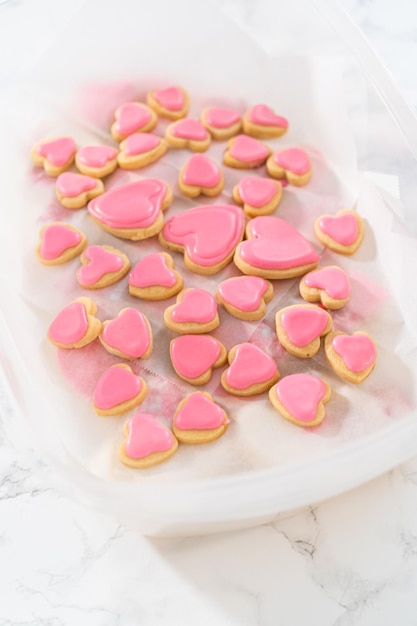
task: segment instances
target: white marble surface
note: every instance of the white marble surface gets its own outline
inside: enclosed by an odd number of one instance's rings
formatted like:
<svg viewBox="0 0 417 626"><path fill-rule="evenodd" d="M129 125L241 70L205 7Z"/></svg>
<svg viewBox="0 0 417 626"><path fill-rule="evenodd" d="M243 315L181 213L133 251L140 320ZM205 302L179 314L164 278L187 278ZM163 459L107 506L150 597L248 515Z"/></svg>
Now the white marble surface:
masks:
<svg viewBox="0 0 417 626"><path fill-rule="evenodd" d="M27 431L17 426L6 398L1 393L0 458L0 625L158 626L168 624L172 626L297 626L305 623L314 626L411 626L417 624L417 457L372 482L346 494L253 529L202 537L174 539L147 539L123 527L114 519L74 502L57 489L52 471L40 458ZM417 7L412 0L396 3L386 0L342 0L345 7L363 29L411 101L417 105L417 81L413 61L417 56ZM44 0L34 2L13 0L0 4L0 89L14 82L20 68L45 49L52 27L56 33L62 23L62 4ZM77 2L72 2L66 13L76 12Z"/></svg>

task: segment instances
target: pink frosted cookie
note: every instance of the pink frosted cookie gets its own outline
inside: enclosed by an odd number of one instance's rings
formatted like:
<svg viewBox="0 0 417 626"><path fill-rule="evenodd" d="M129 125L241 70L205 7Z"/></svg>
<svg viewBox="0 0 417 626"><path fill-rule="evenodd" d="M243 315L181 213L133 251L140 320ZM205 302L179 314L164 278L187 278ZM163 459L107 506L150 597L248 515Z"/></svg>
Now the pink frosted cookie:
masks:
<svg viewBox="0 0 417 626"><path fill-rule="evenodd" d="M78 209L83 207L91 200L104 192L104 186L101 180L92 177L70 172L64 172L57 177L56 184L56 194L59 202L65 207L69 209Z"/></svg>
<svg viewBox="0 0 417 626"><path fill-rule="evenodd" d="M111 146L93 145L83 147L76 153L75 160L75 165L80 172L85 175L96 178L102 178L114 172L118 164L117 160L118 150L117 150Z"/></svg>
<svg viewBox="0 0 417 626"><path fill-rule="evenodd" d="M43 167L45 171L48 175L56 177L71 167L74 160L77 148L73 139L69 137L54 137L43 140L35 144L31 151L31 157L34 164L39 167Z"/></svg>
<svg viewBox="0 0 417 626"><path fill-rule="evenodd" d="M271 301L273 296L273 287L270 282L260 277L254 276L238 276L226 280L220 283L216 293L218 300L228 312L236 318L248 321L259 320L266 314L266 303Z"/></svg>
<svg viewBox="0 0 417 626"><path fill-rule="evenodd" d="M92 218L107 232L124 239L139 240L148 238L160 232L164 225L163 212L172 202L172 191L166 183L156 179L144 179L116 187L111 189L89 203L88 210Z"/></svg>
<svg viewBox="0 0 417 626"><path fill-rule="evenodd" d="M127 102L119 106L115 113L115 121L111 127L111 134L114 139L119 142L131 135L135 133L148 132L154 129L157 124L158 120L157 116L151 108L144 104L137 102Z"/></svg>
<svg viewBox="0 0 417 626"><path fill-rule="evenodd" d="M320 378L307 373L298 373L284 377L275 385L269 390L269 399L276 410L286 419L299 426L306 427L311 427L319 425L323 420L325 416L325 410L324 405L330 400L331 394L331 389L327 382Z"/></svg>
<svg viewBox="0 0 417 626"><path fill-rule="evenodd" d="M344 271L340 267L334 266L321 267L309 273L302 277L299 286L300 293L304 300L311 302L319 302L325 307L332 310L337 310L343 307L349 301L351 288L348 277Z"/></svg>
<svg viewBox="0 0 417 626"><path fill-rule="evenodd" d="M217 368L225 364L227 360L227 351L224 345L220 341L209 335L183 335L172 340L170 344L170 356L172 364L178 376L189 383L198 386L206 384L211 378L213 368Z"/></svg>
<svg viewBox="0 0 417 626"><path fill-rule="evenodd" d="M102 325L99 319L95 316L97 308L94 302L88 298L82 297L73 301L58 313L51 324L48 330L47 336L50 342L56 346L65 349L80 348L90 343L95 340L101 331Z"/></svg>
<svg viewBox="0 0 417 626"><path fill-rule="evenodd" d="M136 133L126 138L119 146L120 150L118 156L118 163L121 168L127 170L143 168L161 158L167 152L168 146L164 139L155 135L148 133Z"/></svg>
<svg viewBox="0 0 417 626"><path fill-rule="evenodd" d="M158 115L165 118L177 120L186 116L189 110L190 105L188 93L180 87L176 86L172 86L164 89L150 91L147 95L147 103Z"/></svg>
<svg viewBox="0 0 417 626"><path fill-rule="evenodd" d="M124 253L109 245L91 245L83 253L80 258L82 265L77 272L77 280L80 285L87 289L98 289L106 287L115 283L122 279L130 271L130 262L128 258Z"/></svg>
<svg viewBox="0 0 417 626"><path fill-rule="evenodd" d="M145 413L137 413L125 423L124 430L125 439L119 449L119 457L122 463L127 466L134 469L144 469L160 463L171 457L176 451L178 447L178 441L171 431L155 419L152 415Z"/></svg>
<svg viewBox="0 0 417 626"><path fill-rule="evenodd" d="M246 134L254 137L263 138L272 138L279 137L285 134L288 128L288 121L284 118L275 114L271 108L263 104L258 104L247 111L243 118L243 129Z"/></svg>
<svg viewBox="0 0 417 626"><path fill-rule="evenodd" d="M298 304L286 307L277 312L275 319L277 336L283 347L292 355L303 358L308 358L314 356L319 351L322 337L328 334L332 329L332 319L328 312L317 306L311 305Z"/></svg>
<svg viewBox="0 0 417 626"><path fill-rule="evenodd" d="M240 179L239 183L233 188L233 199L237 204L242 205L245 213L250 219L261 215L268 215L274 212L281 200L282 196L282 186L278 181L274 181L268 178L247 176Z"/></svg>
<svg viewBox="0 0 417 626"><path fill-rule="evenodd" d="M180 172L178 181L181 192L188 197L195 198L201 194L211 197L220 194L224 186L224 176L218 164L208 157L202 154L195 154L184 164Z"/></svg>
<svg viewBox="0 0 417 626"><path fill-rule="evenodd" d="M116 318L103 322L102 330L100 334L99 339L104 348L110 353L122 358L133 360L136 359L148 359L152 353L153 345L152 330L149 322L143 313L134 308L129 307L121 310Z"/></svg>
<svg viewBox="0 0 417 626"><path fill-rule="evenodd" d="M192 444L201 444L210 442L215 440L224 434L229 423L227 415L223 408L215 402L210 394L206 392L195 392L185 397L179 404L174 414L173 421L173 430L176 437L181 443Z"/></svg>
<svg viewBox="0 0 417 626"><path fill-rule="evenodd" d="M36 251L39 261L45 265L56 265L65 263L81 254L87 244L87 240L84 234L76 228L68 224L57 222L45 225L40 232L40 243Z"/></svg>
<svg viewBox="0 0 417 626"><path fill-rule="evenodd" d="M322 244L333 251L341 254L350 255L356 252L362 242L364 235L364 226L361 218L356 211L350 210L342 210L334 215L323 215L317 218L314 225L316 236Z"/></svg>
<svg viewBox="0 0 417 626"><path fill-rule="evenodd" d="M355 332L352 336L339 331L335 331L326 336L324 348L327 360L337 375L349 382L357 384L360 383L368 377L374 368L376 362L377 352L375 344L373 340L367 333L361 332Z"/></svg>
<svg viewBox="0 0 417 626"><path fill-rule="evenodd" d="M218 327L220 323L217 307L217 301L209 292L198 288L189 288L183 290L177 297L177 303L167 308L164 312L164 321L166 326L171 330L180 334L198 334L207 333Z"/></svg>
<svg viewBox="0 0 417 626"><path fill-rule="evenodd" d="M312 172L312 168L310 160L306 152L299 148L290 148L272 154L268 159L266 166L269 175L275 178L284 180L293 185L298 186L302 186L308 183L311 178Z"/></svg>
<svg viewBox="0 0 417 626"><path fill-rule="evenodd" d="M208 107L203 110L201 115L200 122L208 129L214 140L226 140L236 135L241 131L242 125L242 120L240 115L236 110L217 107Z"/></svg>
<svg viewBox="0 0 417 626"><path fill-rule="evenodd" d="M167 142L171 147L179 149L189 149L198 152L203 152L207 150L211 142L211 136L207 130L199 121L189 118L185 118L172 123L167 128L165 134L165 138Z"/></svg>
<svg viewBox="0 0 417 626"><path fill-rule="evenodd" d="M247 396L259 394L269 389L273 384L277 382L280 376L276 363L270 356L254 344L248 343L242 343L233 347L229 352L228 356L229 366L222 375L221 380L221 384L226 391L234 395L241 396Z"/></svg>
<svg viewBox="0 0 417 626"><path fill-rule="evenodd" d="M233 205L206 205L187 210L174 216L168 220L159 236L159 240L162 245L175 251L184 252L185 264L190 270L199 274L214 274L221 270L231 261L237 244L242 240L244 232L244 216L240 208Z"/></svg>
<svg viewBox="0 0 417 626"><path fill-rule="evenodd" d="M229 140L227 145L227 149L224 154L224 164L230 167L241 169L249 169L258 167L264 164L271 153L270 148L256 139L243 135L239 135Z"/></svg>
<svg viewBox="0 0 417 626"><path fill-rule="evenodd" d="M158 301L167 299L179 293L183 287L183 280L181 276L174 268L174 262L172 258L168 253L163 252L161 253L151 253L141 259L132 270L129 276L129 292L131 296L141 298L147 300Z"/></svg>
<svg viewBox="0 0 417 626"><path fill-rule="evenodd" d="M244 274L255 275L271 279L283 279L302 275L316 268L320 257L319 257L310 243L291 225L280 218L269 216L261 216L254 219L249 222L246 229L247 240L239 244L235 252L234 261L236 265Z"/></svg>
<svg viewBox="0 0 417 626"><path fill-rule="evenodd" d="M145 381L141 377L137 376L127 364L119 363L108 368L100 377L95 387L93 395L93 405L97 414L101 416L112 416L121 414L130 410L142 403L148 392L148 387Z"/></svg>

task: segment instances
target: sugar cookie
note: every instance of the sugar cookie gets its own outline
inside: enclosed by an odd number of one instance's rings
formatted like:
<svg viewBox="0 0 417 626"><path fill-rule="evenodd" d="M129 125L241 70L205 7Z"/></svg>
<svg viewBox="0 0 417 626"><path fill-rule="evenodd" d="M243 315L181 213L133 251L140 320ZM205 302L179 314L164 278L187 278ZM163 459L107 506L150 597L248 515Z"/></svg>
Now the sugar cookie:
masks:
<svg viewBox="0 0 417 626"><path fill-rule="evenodd" d="M196 386L205 385L211 378L213 368L217 368L225 364L227 360L227 351L224 345L220 341L209 335L183 335L172 340L170 344L170 356L173 367L178 376L187 382Z"/></svg>
<svg viewBox="0 0 417 626"><path fill-rule="evenodd" d="M104 348L110 353L122 358L133 360L136 359L146 359L150 357L153 349L153 342L151 325L144 314L135 308L128 307L121 310L115 319L104 321L102 329L99 339Z"/></svg>
<svg viewBox="0 0 417 626"><path fill-rule="evenodd" d="M185 397L178 405L173 418L173 430L176 437L181 443L192 444L204 444L215 440L224 434L229 423L227 415L223 408L215 402L210 394L206 392L195 392Z"/></svg>
<svg viewBox="0 0 417 626"><path fill-rule="evenodd" d="M114 139L119 142L131 135L135 133L145 132L149 132L154 129L157 124L158 120L157 116L153 110L146 105L139 102L126 102L117 108L115 112L115 121L111 127L111 134Z"/></svg>
<svg viewBox="0 0 417 626"><path fill-rule="evenodd" d="M70 168L74 160L77 148L73 139L69 137L55 137L43 140L35 144L31 151L31 157L34 164L39 167L43 167L46 173L50 176L58 176L65 171Z"/></svg>
<svg viewBox="0 0 417 626"><path fill-rule="evenodd" d="M276 410L286 419L297 425L304 427L311 427L319 425L323 420L325 416L325 410L324 405L330 400L331 394L331 389L327 382L316 376L306 373L296 373L282 378L279 382L270 389L269 394L269 399Z"/></svg>
<svg viewBox="0 0 417 626"><path fill-rule="evenodd" d="M208 107L203 110L201 115L200 122L208 129L214 140L226 140L236 135L241 131L242 125L242 120L240 115L236 110L217 107Z"/></svg>
<svg viewBox="0 0 417 626"><path fill-rule="evenodd" d="M247 111L243 118L243 127L244 133L253 137L264 138L274 138L282 136L287 132L288 126L288 121L284 118L275 114L271 108L263 104L258 104Z"/></svg>
<svg viewBox="0 0 417 626"><path fill-rule="evenodd" d="M83 253L80 258L82 265L78 270L76 275L78 283L83 287L87 289L100 289L111 285L122 279L130 271L130 262L128 258L124 253L109 245L91 245Z"/></svg>
<svg viewBox="0 0 417 626"><path fill-rule="evenodd" d="M185 163L180 171L178 181L179 187L182 193L187 196L193 198L199 196L200 194L211 197L220 194L224 186L224 176L218 164L204 154L195 154Z"/></svg>
<svg viewBox="0 0 417 626"><path fill-rule="evenodd" d="M92 177L70 172L64 172L57 177L56 184L56 193L58 200L65 208L72 209L78 209L83 207L91 200L104 192L104 186L101 180Z"/></svg>
<svg viewBox="0 0 417 626"><path fill-rule="evenodd" d="M144 469L155 465L167 460L175 453L178 447L178 441L171 431L151 415L146 413L137 413L125 423L124 430L125 439L119 449L119 457L122 463L127 466L134 469Z"/></svg>
<svg viewBox="0 0 417 626"><path fill-rule="evenodd" d="M239 183L232 189L233 200L238 204L242 206L245 213L250 219L261 215L268 215L274 212L281 200L282 196L282 186L279 181L275 181L268 178L247 176L240 179Z"/></svg>
<svg viewBox="0 0 417 626"><path fill-rule="evenodd" d="M176 120L185 117L189 110L190 105L188 93L182 88L177 86L151 91L147 94L147 103L158 115L162 117Z"/></svg>
<svg viewBox="0 0 417 626"><path fill-rule="evenodd" d="M350 210L342 210L333 215L323 215L317 218L314 225L316 236L322 244L333 251L341 254L350 255L356 252L362 242L364 235L364 226L361 218L356 211Z"/></svg>
<svg viewBox="0 0 417 626"><path fill-rule="evenodd" d="M40 243L36 251L39 261L45 265L57 265L65 263L81 254L87 245L87 240L84 234L78 229L69 224L59 222L55 222L43 226L39 234L40 238Z"/></svg>
<svg viewBox="0 0 417 626"><path fill-rule="evenodd" d="M93 395L93 405L97 414L101 416L112 416L121 414L130 410L142 403L148 392L148 385L141 377L137 376L127 364L119 363L108 368L100 377L96 384Z"/></svg>
<svg viewBox="0 0 417 626"><path fill-rule="evenodd" d="M217 301L208 291L197 288L186 288L177 297L177 303L168 307L164 312L164 321L166 326L171 330L180 334L198 334L210 332L219 326L220 322L217 307Z"/></svg>
<svg viewBox="0 0 417 626"><path fill-rule="evenodd" d="M136 133L123 140L119 147L118 161L119 167L126 170L139 169L145 167L161 158L168 151L168 145L164 139L155 135L148 133Z"/></svg>
<svg viewBox="0 0 417 626"><path fill-rule="evenodd" d="M172 123L167 128L165 134L165 138L167 142L171 147L179 149L189 149L198 152L204 152L209 148L211 141L211 136L207 130L199 121L189 118L185 118Z"/></svg>
<svg viewBox="0 0 417 626"><path fill-rule="evenodd" d="M218 285L216 293L218 300L226 310L230 314L239 319L250 321L261 319L266 313L266 303L272 300L273 296L273 287L270 282L260 277L254 276L238 276L225 280Z"/></svg>
<svg viewBox="0 0 417 626"><path fill-rule="evenodd" d="M282 346L292 355L302 358L308 358L314 356L319 351L321 343L321 338L329 333L332 329L332 319L328 312L315 305L296 304L282 309L276 313L275 321L277 336Z"/></svg>
<svg viewBox="0 0 417 626"><path fill-rule="evenodd" d="M129 276L129 292L131 296L149 300L158 301L168 299L179 293L183 287L183 280L181 276L174 268L174 262L172 258L168 253L163 252L161 253L151 253L141 259L132 270Z"/></svg>
<svg viewBox="0 0 417 626"><path fill-rule="evenodd" d="M344 270L336 266L326 266L310 272L301 278L299 286L300 294L305 301L312 302L320 302L325 307L332 310L337 310L343 307L349 301L351 288L349 279Z"/></svg>
<svg viewBox="0 0 417 626"><path fill-rule="evenodd" d="M241 169L249 169L258 167L264 164L271 153L270 148L256 139L241 134L229 140L223 159L226 166Z"/></svg>
<svg viewBox="0 0 417 626"><path fill-rule="evenodd" d="M310 181L312 173L312 166L308 154L303 150L299 148L289 148L272 154L268 159L266 165L268 173L271 176L278 179L282 179L295 186L301 186L305 185Z"/></svg>
<svg viewBox="0 0 417 626"><path fill-rule="evenodd" d="M86 297L82 297L75 300L61 310L50 325L47 334L49 341L58 347L66 349L76 348L80 348L90 343L95 340L101 331L102 327L102 323L95 315L97 311L97 307L93 301Z"/></svg>
<svg viewBox="0 0 417 626"><path fill-rule="evenodd" d="M273 384L277 382L280 376L276 363L270 356L254 344L248 343L242 343L233 347L229 352L228 356L229 366L222 375L221 380L221 384L226 391L234 395L241 396L246 396L259 394L269 389Z"/></svg>
<svg viewBox="0 0 417 626"><path fill-rule="evenodd" d="M372 338L366 333L359 331L349 335L339 331L335 331L326 336L324 350L329 363L337 375L349 382L357 384L360 383L368 377L375 367L377 352L375 344Z"/></svg>
<svg viewBox="0 0 417 626"><path fill-rule="evenodd" d="M111 146L93 145L83 147L76 153L75 160L75 165L80 172L85 175L96 178L102 178L114 172L118 164L117 159L118 151Z"/></svg>

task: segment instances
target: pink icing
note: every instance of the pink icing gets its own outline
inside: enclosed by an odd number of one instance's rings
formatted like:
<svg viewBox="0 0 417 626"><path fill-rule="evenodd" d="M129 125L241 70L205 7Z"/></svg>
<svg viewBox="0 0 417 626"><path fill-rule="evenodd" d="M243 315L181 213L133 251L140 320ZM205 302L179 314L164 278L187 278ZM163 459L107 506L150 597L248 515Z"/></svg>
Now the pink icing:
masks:
<svg viewBox="0 0 417 626"><path fill-rule="evenodd" d="M243 242L239 248L241 259L253 266L268 269L286 269L315 263L320 259L311 244L291 225L280 218L268 216L260 216L250 221L249 228L251 239Z"/></svg>
<svg viewBox="0 0 417 626"><path fill-rule="evenodd" d="M116 116L115 129L120 136L127 136L138 131L146 125L148 124L151 119L151 114L147 107L138 103L128 102L119 107L116 112Z"/></svg>
<svg viewBox="0 0 417 626"><path fill-rule="evenodd" d="M349 297L350 293L350 284L348 278L342 269L334 267L330 267L315 271L309 274L304 278L304 282L308 287L325 290L330 297L337 299L343 299Z"/></svg>
<svg viewBox="0 0 417 626"><path fill-rule="evenodd" d="M98 408L104 410L110 409L118 405L128 401L134 398L141 392L142 386L141 379L132 372L132 371L118 365L115 365L106 370L99 379L94 390L93 401Z"/></svg>
<svg viewBox="0 0 417 626"><path fill-rule="evenodd" d="M202 393L198 392L189 395L181 408L177 413L175 417L175 425L178 429L185 430L207 430L219 428L225 423L225 413L222 408Z"/></svg>
<svg viewBox="0 0 417 626"><path fill-rule="evenodd" d="M327 387L321 379L310 374L300 373L284 377L277 383L276 392L280 401L290 414L298 421L308 423L314 421L317 415L318 406L325 396L327 391Z"/></svg>
<svg viewBox="0 0 417 626"><path fill-rule="evenodd" d="M113 228L144 228L153 224L159 214L163 200L166 194L167 188L164 182L154 179L144 179L111 189L89 203L88 210L97 220Z"/></svg>
<svg viewBox="0 0 417 626"><path fill-rule="evenodd" d="M239 122L241 118L239 114L236 111L228 109L214 107L208 108L205 113L205 120L207 124L215 128L224 129L228 128Z"/></svg>
<svg viewBox="0 0 417 626"><path fill-rule="evenodd" d="M171 360L178 373L188 379L194 379L199 377L214 366L221 353L221 347L218 341L214 337L207 335L183 335L173 340L170 349Z"/></svg>
<svg viewBox="0 0 417 626"><path fill-rule="evenodd" d="M260 104L255 106L249 111L248 116L249 121L255 124L263 126L272 126L286 128L288 127L288 121L284 118L275 114L272 109L267 106L263 104Z"/></svg>
<svg viewBox="0 0 417 626"><path fill-rule="evenodd" d="M81 285L91 286L101 279L105 274L118 271L122 269L124 262L121 256L112 252L110 252L98 245L88 246L84 253L85 258L90 262L82 266L77 273L77 279Z"/></svg>
<svg viewBox="0 0 417 626"><path fill-rule="evenodd" d="M206 156L201 154L195 154L190 158L185 167L182 177L183 182L188 185L207 187L212 188L219 184L221 177L221 173L220 169L216 163Z"/></svg>
<svg viewBox="0 0 417 626"><path fill-rule="evenodd" d="M43 230L40 251L40 256L46 260L51 260L56 259L68 249L76 246L80 243L81 239L80 233L75 231L63 224L52 224Z"/></svg>
<svg viewBox="0 0 417 626"><path fill-rule="evenodd" d="M113 147L107 146L83 146L78 152L77 157L80 163L87 167L98 168L104 167L108 162L114 160L117 156L117 151Z"/></svg>
<svg viewBox="0 0 417 626"><path fill-rule="evenodd" d="M117 317L104 326L102 333L102 337L105 343L131 358L141 358L145 352L149 349L151 343L151 339L148 327L143 314L135 308L127 308L120 313Z"/></svg>
<svg viewBox="0 0 417 626"><path fill-rule="evenodd" d="M215 298L208 292L204 290L196 288L192 288L184 292L182 299L172 310L171 315L173 321L177 323L185 323L189 322L202 323L209 323L214 319L217 313L217 303Z"/></svg>
<svg viewBox="0 0 417 626"><path fill-rule="evenodd" d="M260 177L251 177L244 177L239 181L238 188L240 197L244 203L257 208L262 207L272 200L272 198L278 193L277 184L273 181L269 179Z"/></svg>
<svg viewBox="0 0 417 626"><path fill-rule="evenodd" d="M84 337L88 329L88 321L86 309L82 302L72 302L61 311L55 318L49 328L48 334L51 339L57 343L68 345L76 343Z"/></svg>
<svg viewBox="0 0 417 626"><path fill-rule="evenodd" d="M44 157L53 165L58 167L63 166L71 160L76 151L76 145L72 138L68 137L63 137L39 144L36 149L39 154Z"/></svg>
<svg viewBox="0 0 417 626"><path fill-rule="evenodd" d="M376 359L376 350L373 342L366 334L358 333L352 336L344 335L338 335L333 338L332 342L332 346L335 351L343 360L348 368L354 372L360 372L373 365Z"/></svg>
<svg viewBox="0 0 417 626"><path fill-rule="evenodd" d="M277 374L277 367L273 359L254 344L247 343L243 343L238 345L233 362L225 373L225 380L229 387L238 390L244 390L255 384L267 382Z"/></svg>
<svg viewBox="0 0 417 626"><path fill-rule="evenodd" d="M292 148L290 149L284 150L274 154L273 161L282 168L298 175L302 175L308 172L311 168L311 164L308 155L302 150L298 148Z"/></svg>
<svg viewBox="0 0 417 626"><path fill-rule="evenodd" d="M243 135L238 135L235 139L231 148L230 149L230 154L236 159L244 163L255 162L259 162L261 163L266 160L269 155L269 149L262 143L256 139Z"/></svg>
<svg viewBox="0 0 417 626"><path fill-rule="evenodd" d="M174 216L166 222L163 231L164 238L169 242L184 246L191 261L201 266L212 266L220 263L231 254L242 237L244 226L244 215L240 208L233 205L207 205L190 209Z"/></svg>
<svg viewBox="0 0 417 626"><path fill-rule="evenodd" d="M84 192L90 191L95 188L97 184L97 180L91 177L70 172L66 172L59 175L56 181L56 185L57 189L62 196L71 198L76 197Z"/></svg>
<svg viewBox="0 0 417 626"><path fill-rule="evenodd" d="M153 453L169 451L173 446L175 441L173 434L165 427L149 414L143 413L137 413L128 422L128 436L125 445L125 451L127 456L133 459L141 459L146 457Z"/></svg>
<svg viewBox="0 0 417 626"><path fill-rule="evenodd" d="M319 225L322 232L330 237L337 242L343 245L350 245L355 242L359 233L358 224L355 214L347 213L336 216L324 216L319 220Z"/></svg>
<svg viewBox="0 0 417 626"><path fill-rule="evenodd" d="M153 97L161 106L170 111L179 111L183 108L185 100L183 91L177 87L171 87L162 90L158 90L153 92Z"/></svg>
<svg viewBox="0 0 417 626"><path fill-rule="evenodd" d="M129 276L129 285L135 286L141 288L145 288L153 286L173 287L177 281L177 275L167 266L166 259L162 254L154 253L146 256L139 261L133 269Z"/></svg>
<svg viewBox="0 0 417 626"><path fill-rule="evenodd" d="M291 343L299 347L304 347L321 335L328 323L328 317L324 311L319 308L299 306L300 307L289 308L284 311L281 316L281 322L282 326L286 332Z"/></svg>
<svg viewBox="0 0 417 626"><path fill-rule="evenodd" d="M187 118L174 123L171 129L172 135L179 138L200 141L206 140L209 135L206 129L201 123L193 119Z"/></svg>
<svg viewBox="0 0 417 626"><path fill-rule="evenodd" d="M145 153L150 151L156 148L160 143L160 138L152 134L148 133L137 133L130 136L125 140L124 149L127 156L133 156Z"/></svg>
<svg viewBox="0 0 417 626"><path fill-rule="evenodd" d="M246 312L250 312L258 309L262 297L267 290L268 284L263 278L254 276L239 276L227 280L219 284L218 291L223 300L236 308Z"/></svg>

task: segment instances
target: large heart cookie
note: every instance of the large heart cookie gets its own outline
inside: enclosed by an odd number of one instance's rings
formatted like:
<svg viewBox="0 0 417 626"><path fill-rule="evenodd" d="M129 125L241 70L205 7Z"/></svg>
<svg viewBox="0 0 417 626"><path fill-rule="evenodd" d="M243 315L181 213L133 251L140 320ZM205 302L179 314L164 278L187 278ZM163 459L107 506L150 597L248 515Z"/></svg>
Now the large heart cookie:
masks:
<svg viewBox="0 0 417 626"><path fill-rule="evenodd" d="M350 255L356 252L362 242L364 235L364 226L361 218L356 211L350 210L341 210L335 215L323 215L317 218L314 225L316 236L322 244L333 251L341 254Z"/></svg>
<svg viewBox="0 0 417 626"><path fill-rule="evenodd" d="M195 154L185 163L180 172L178 181L180 189L183 193L189 197L196 197L201 194L211 197L218 195L222 191L224 184L224 178L219 166L210 158L202 154Z"/></svg>
<svg viewBox="0 0 417 626"><path fill-rule="evenodd" d="M87 289L97 289L109 286L115 283L125 276L130 271L130 263L128 257L122 252L112 246L104 245L94 245L88 247L83 253L80 258L82 265L77 272L77 279L80 285Z"/></svg>
<svg viewBox="0 0 417 626"><path fill-rule="evenodd" d="M245 320L257 320L262 318L266 312L266 303L272 299L273 295L273 287L270 282L260 277L254 276L239 276L225 280L218 286L216 294L219 301L228 312L235 317Z"/></svg>
<svg viewBox="0 0 417 626"><path fill-rule="evenodd" d="M352 336L339 331L335 331L327 335L325 342L325 353L328 361L335 373L345 380L356 384L360 383L367 378L374 368L376 363L377 353L376 347L374 341L367 333L356 331Z"/></svg>
<svg viewBox="0 0 417 626"><path fill-rule="evenodd" d="M307 373L297 373L283 378L269 390L269 397L272 404L277 411L286 419L300 426L308 427L315 426L321 423L325 416L325 411L324 404L329 401L331 394L330 386L322 379Z"/></svg>
<svg viewBox="0 0 417 626"><path fill-rule="evenodd" d="M132 360L135 359L146 359L151 355L153 346L152 331L149 322L143 313L134 308L128 307L120 311L117 317L112 320L106 320L103 324L102 332L99 337L101 343L107 351L120 357Z"/></svg>
<svg viewBox="0 0 417 626"><path fill-rule="evenodd" d="M277 312L275 319L276 325L276 330L279 341L286 350L295 356L306 358L314 356L320 350L320 339L332 330L332 318L326 311L314 305L293 305L284 308Z"/></svg>
<svg viewBox="0 0 417 626"><path fill-rule="evenodd" d="M309 302L319 302L328 309L337 310L343 307L348 301L350 297L350 282L344 270L336 266L328 266L312 271L301 278L299 287L301 296Z"/></svg>
<svg viewBox="0 0 417 626"><path fill-rule="evenodd" d="M258 104L251 108L243 117L243 128L245 133L254 137L265 138L281 137L288 129L288 120L274 113L274 112L271 108L264 104Z"/></svg>
<svg viewBox="0 0 417 626"><path fill-rule="evenodd" d="M234 395L242 396L246 396L258 394L268 389L278 380L280 375L278 369L274 360L256 345L249 343L242 343L233 347L230 351L228 357L230 367L222 374L221 383L225 390Z"/></svg>
<svg viewBox="0 0 417 626"><path fill-rule="evenodd" d="M141 377L137 376L127 364L119 363L108 368L100 377L96 384L93 395L93 405L97 414L101 416L111 416L120 414L126 412L139 405L144 399L148 391L148 387L146 383Z"/></svg>
<svg viewBox="0 0 417 626"><path fill-rule="evenodd" d="M166 460L176 452L178 445L178 441L171 431L155 419L152 415L145 413L138 413L133 416L125 425L124 429L125 439L119 450L119 457L122 462L129 467L136 469L141 469L153 466Z"/></svg>
<svg viewBox="0 0 417 626"><path fill-rule="evenodd" d="M253 275L274 279L288 278L302 275L311 270L315 269L320 258L310 243L290 224L279 218L268 216L261 216L250 221L246 230L247 240L239 244L234 257L234 261L237 266L244 274Z"/></svg>
<svg viewBox="0 0 417 626"><path fill-rule="evenodd" d="M183 443L194 444L206 443L219 438L226 430L229 421L223 408L215 402L210 394L206 392L196 392L185 397L179 404L175 412L173 419L173 427L174 433L179 441Z"/></svg>
<svg viewBox="0 0 417 626"><path fill-rule="evenodd" d="M174 268L174 263L172 257L167 253L163 252L161 253L151 253L142 258L135 266L129 276L129 291L130 295L147 300L153 300L157 301L167 299L177 294L183 287L183 281L181 276Z"/></svg>
<svg viewBox="0 0 417 626"><path fill-rule="evenodd" d="M191 288L183 290L178 296L176 304L167 308L164 313L164 321L167 327L176 332L182 334L195 334L209 332L217 328L220 322L217 309L217 301L210 293L202 289L196 288Z"/></svg>
<svg viewBox="0 0 417 626"><path fill-rule="evenodd" d="M90 343L96 339L102 329L102 325L99 319L95 317L97 308L94 302L88 298L81 297L75 300L60 311L51 324L48 330L48 338L52 343L58 347L67 349L72 348L80 348Z"/></svg>
<svg viewBox="0 0 417 626"><path fill-rule="evenodd" d="M183 335L172 340L170 346L170 355L172 364L178 376L190 383L196 385L204 385L209 381L212 375L212 369L225 364L227 360L227 351L223 344L213 337L208 335Z"/></svg>

